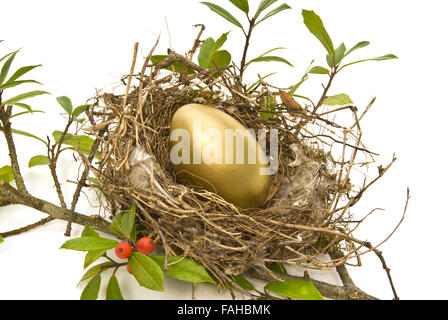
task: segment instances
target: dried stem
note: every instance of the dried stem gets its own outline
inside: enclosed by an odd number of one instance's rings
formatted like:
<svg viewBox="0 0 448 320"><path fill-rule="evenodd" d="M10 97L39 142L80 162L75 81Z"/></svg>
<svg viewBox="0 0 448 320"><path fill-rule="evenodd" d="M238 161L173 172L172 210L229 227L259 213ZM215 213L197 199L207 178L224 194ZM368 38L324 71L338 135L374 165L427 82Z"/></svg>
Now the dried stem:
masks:
<svg viewBox="0 0 448 320"><path fill-rule="evenodd" d="M55 220L55 218L50 216L45 218L44 218L37 222L26 226L21 228L16 229L14 230L1 233L0 232L0 236L1 236L4 238L11 236L20 234L26 232L35 228L39 226L41 226L51 221Z"/></svg>

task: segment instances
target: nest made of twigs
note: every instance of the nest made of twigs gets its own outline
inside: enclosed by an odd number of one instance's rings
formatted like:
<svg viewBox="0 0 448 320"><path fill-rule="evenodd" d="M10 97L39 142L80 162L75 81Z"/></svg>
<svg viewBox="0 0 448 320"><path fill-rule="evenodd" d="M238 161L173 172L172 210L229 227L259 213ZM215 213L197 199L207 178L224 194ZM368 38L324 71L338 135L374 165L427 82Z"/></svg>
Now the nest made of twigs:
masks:
<svg viewBox="0 0 448 320"><path fill-rule="evenodd" d="M122 79L126 86L124 94L98 94L96 103L87 111L92 125L90 133L100 140L101 160L91 168L99 180L99 186L107 198L108 210L113 215L135 203L137 210L138 223L159 240L167 255L187 256L202 264L221 282L232 281L229 276L243 273L253 267L266 268L266 264L277 262L295 264L308 268L329 269L359 254L349 228L345 223L350 208L358 201L365 189L354 191L350 181L350 175L358 152L370 157L360 140L361 132L357 110L353 105L332 112L315 111L323 105L295 105L277 101L273 94L279 90L261 80L250 91L243 85L232 66L225 70L203 70L185 56L170 52L167 58L157 65L150 65L148 56L139 75L132 73ZM189 103L201 103L214 106L230 115L249 128L277 129L279 133L279 169L274 178L268 198L262 208L242 210L214 193L178 183L169 159L169 129L172 116L178 108ZM333 118L338 112L352 112L355 120L352 126L338 125ZM181 63L193 69L195 74L163 70L174 63ZM340 254L326 261L318 258L321 253ZM337 161L331 156L335 149L339 149L342 158ZM135 155L140 152L146 156L136 159Z"/></svg>

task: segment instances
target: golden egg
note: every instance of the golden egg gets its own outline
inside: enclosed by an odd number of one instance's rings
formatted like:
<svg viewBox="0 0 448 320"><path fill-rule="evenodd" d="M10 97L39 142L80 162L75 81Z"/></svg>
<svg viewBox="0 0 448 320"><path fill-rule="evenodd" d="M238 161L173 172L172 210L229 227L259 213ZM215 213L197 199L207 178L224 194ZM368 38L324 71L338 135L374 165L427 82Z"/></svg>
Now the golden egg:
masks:
<svg viewBox="0 0 448 320"><path fill-rule="evenodd" d="M269 162L256 138L257 132L249 130L233 117L214 107L200 104L188 104L179 108L173 116L170 128L170 138L171 142L170 159L175 169L177 180L181 182L186 182L215 193L221 196L227 201L243 208L254 208L262 206L266 199L272 182L272 176L269 172Z"/></svg>

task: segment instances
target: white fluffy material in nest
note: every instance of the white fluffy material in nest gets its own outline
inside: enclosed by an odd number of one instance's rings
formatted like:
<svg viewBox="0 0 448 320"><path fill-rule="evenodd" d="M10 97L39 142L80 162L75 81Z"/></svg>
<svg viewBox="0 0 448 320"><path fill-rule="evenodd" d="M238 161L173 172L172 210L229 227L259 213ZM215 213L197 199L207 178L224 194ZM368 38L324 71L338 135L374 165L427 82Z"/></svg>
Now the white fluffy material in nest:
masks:
<svg viewBox="0 0 448 320"><path fill-rule="evenodd" d="M314 208L325 208L327 204L324 198L323 200L316 191L323 185L328 186L331 182L320 174L321 163L306 156L299 144L291 144L290 149L294 152L295 159L287 165L291 168L288 175L283 177L282 183L277 193L273 199L273 207L288 206L297 206L303 208L311 207Z"/></svg>
<svg viewBox="0 0 448 320"><path fill-rule="evenodd" d="M154 158L148 153L143 149L139 147L135 147L130 154L128 161L131 168L130 181L132 185L144 188L148 188L154 186L167 198L172 198L163 188L159 183L156 178L154 174Z"/></svg>

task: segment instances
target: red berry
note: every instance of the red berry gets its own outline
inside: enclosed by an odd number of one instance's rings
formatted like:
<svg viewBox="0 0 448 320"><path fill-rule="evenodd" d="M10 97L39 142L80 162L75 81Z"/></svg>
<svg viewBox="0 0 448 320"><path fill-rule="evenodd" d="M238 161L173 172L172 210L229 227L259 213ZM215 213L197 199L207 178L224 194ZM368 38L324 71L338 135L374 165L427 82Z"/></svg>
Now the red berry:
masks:
<svg viewBox="0 0 448 320"><path fill-rule="evenodd" d="M131 275L132 273L130 267L129 263L128 265L127 263L127 270Z"/></svg>
<svg viewBox="0 0 448 320"><path fill-rule="evenodd" d="M154 249L155 245L153 240L149 237L143 237L139 239L136 245L137 251L146 255L151 253Z"/></svg>
<svg viewBox="0 0 448 320"><path fill-rule="evenodd" d="M132 253L132 248L130 244L126 242L120 242L115 248L115 252L118 258L123 259L128 259Z"/></svg>

